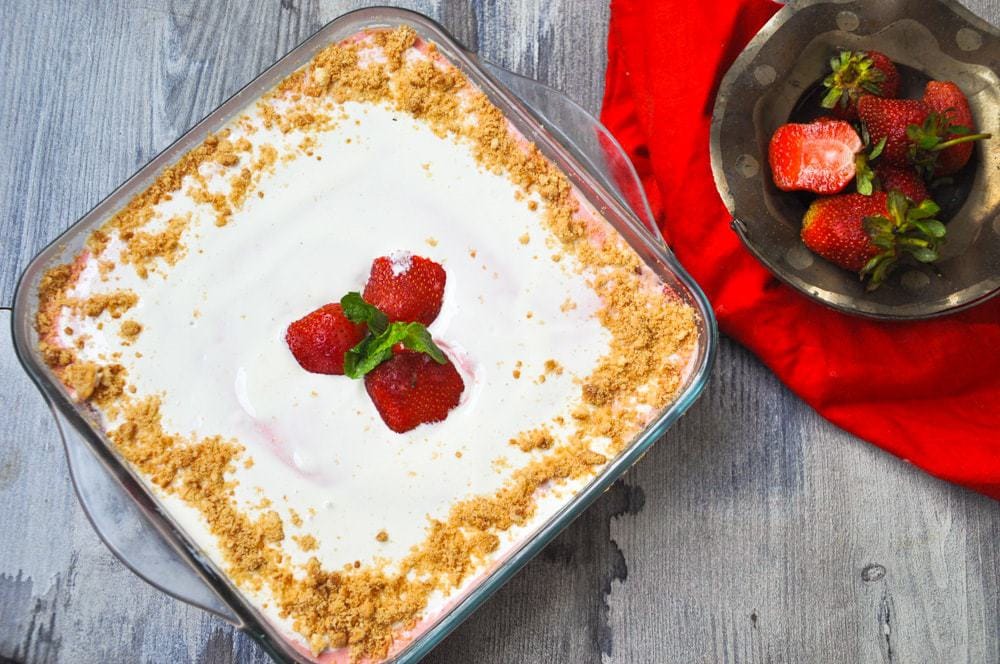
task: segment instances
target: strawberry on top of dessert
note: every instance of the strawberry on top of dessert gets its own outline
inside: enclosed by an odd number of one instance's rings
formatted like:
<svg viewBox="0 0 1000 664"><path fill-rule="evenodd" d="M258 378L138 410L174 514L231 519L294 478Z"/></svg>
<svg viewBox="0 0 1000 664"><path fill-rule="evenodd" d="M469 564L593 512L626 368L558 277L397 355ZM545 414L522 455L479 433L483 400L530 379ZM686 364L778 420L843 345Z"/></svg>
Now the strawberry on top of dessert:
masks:
<svg viewBox="0 0 1000 664"><path fill-rule="evenodd" d="M381 364L365 376L365 388L381 417L389 428L398 433L406 432L422 424L444 420L450 411L458 405L464 388L462 377L449 359L440 364L427 354L404 349L394 352L393 357Z"/></svg>
<svg viewBox="0 0 1000 664"><path fill-rule="evenodd" d="M429 325L434 321L441 309L447 274L440 265L428 259L405 252L398 252L391 255L377 258L372 264L369 278L364 290L365 300L382 310L391 321L414 321Z"/></svg>
<svg viewBox="0 0 1000 664"><path fill-rule="evenodd" d="M285 339L292 354L303 369L312 373L344 375L344 354L363 340L365 334L365 327L352 322L345 316L340 303L331 303L323 306L290 324L287 329Z"/></svg>
<svg viewBox="0 0 1000 664"><path fill-rule="evenodd" d="M458 405L464 388L464 381L450 360L434 341L426 327L435 319L442 305L446 274L441 264L405 251L374 259L363 296L356 292L349 292L336 304L328 304L289 325L285 338L290 350L303 369L315 373L343 375L353 379L364 378L367 392L384 422L395 433L405 433L420 425L444 420L452 409Z"/></svg>

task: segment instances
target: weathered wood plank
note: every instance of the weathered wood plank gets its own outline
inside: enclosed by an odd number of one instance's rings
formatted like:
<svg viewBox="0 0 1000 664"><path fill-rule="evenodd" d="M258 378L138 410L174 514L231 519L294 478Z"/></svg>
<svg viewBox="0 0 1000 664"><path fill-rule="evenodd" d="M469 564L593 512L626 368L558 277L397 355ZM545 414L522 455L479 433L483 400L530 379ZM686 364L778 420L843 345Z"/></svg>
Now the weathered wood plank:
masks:
<svg viewBox="0 0 1000 664"><path fill-rule="evenodd" d="M934 480L822 422L745 352L726 341L707 397L646 458L427 659L436 662L771 662L1000 662L1000 507L986 499ZM336 15L367 3L326 1L101 3L0 2L0 18L9 29L0 41L0 148L15 158L0 161L0 305L9 303L17 273L37 249L253 76ZM104 549L76 504L51 418L1 335L0 357L0 661L37 662L197 661L202 662L264 662L260 648L222 622L164 596L137 579ZM515 0L509 3L416 0L403 4L436 17L464 43L496 62L565 90L593 111L599 106L608 8L604 2ZM1000 20L1000 0L980 0L974 7L982 14ZM0 328L7 328L9 313L0 311Z"/></svg>
<svg viewBox="0 0 1000 664"><path fill-rule="evenodd" d="M610 533L628 562L628 579L614 584L610 598L613 661L840 662L1000 662L1000 616L997 591L1000 507L992 500L925 476L903 462L828 425L800 403L743 350L726 343L709 391L686 419L630 473L628 482L645 496L645 510L613 520Z"/></svg>

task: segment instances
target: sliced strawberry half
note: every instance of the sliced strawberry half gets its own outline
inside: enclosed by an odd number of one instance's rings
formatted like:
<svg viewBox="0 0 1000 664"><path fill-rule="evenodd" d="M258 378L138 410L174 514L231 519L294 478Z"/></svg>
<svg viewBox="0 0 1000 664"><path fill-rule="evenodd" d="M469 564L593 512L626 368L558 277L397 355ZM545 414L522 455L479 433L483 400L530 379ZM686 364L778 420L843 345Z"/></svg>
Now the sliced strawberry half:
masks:
<svg viewBox="0 0 1000 664"><path fill-rule="evenodd" d="M775 185L785 191L805 190L820 194L833 194L842 191L855 176L856 172L855 156L864 146L858 134L850 124L841 120L822 119L808 124L786 124L779 128L772 137L769 147L769 160Z"/></svg>
<svg viewBox="0 0 1000 664"><path fill-rule="evenodd" d="M379 365L364 377L366 389L382 419L389 428L398 433L405 433L420 425L444 420L450 411L458 405L464 388L464 381L450 360L441 365L427 354L408 350L399 350L387 361Z"/></svg>
<svg viewBox="0 0 1000 664"><path fill-rule="evenodd" d="M369 278L363 293L364 300L384 312L390 321L418 322L429 325L434 321L441 309L446 280L446 273L441 265L429 259L404 252L398 252L391 255L377 258L373 262Z"/></svg>
<svg viewBox="0 0 1000 664"><path fill-rule="evenodd" d="M344 314L340 304L327 304L290 324L286 330L285 339L292 354L301 367L307 371L320 374L343 375L345 353L365 338L366 326L353 323Z"/></svg>

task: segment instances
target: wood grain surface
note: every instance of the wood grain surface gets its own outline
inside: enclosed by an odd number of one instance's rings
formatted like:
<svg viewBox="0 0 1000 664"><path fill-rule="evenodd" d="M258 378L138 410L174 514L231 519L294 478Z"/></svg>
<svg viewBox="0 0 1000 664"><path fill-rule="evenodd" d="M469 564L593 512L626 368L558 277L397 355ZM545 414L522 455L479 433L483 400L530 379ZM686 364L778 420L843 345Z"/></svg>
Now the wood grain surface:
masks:
<svg viewBox="0 0 1000 664"><path fill-rule="evenodd" d="M534 662L905 663L1000 664L1000 504L940 482L826 423L788 391L750 354L725 339L707 393L643 460L426 659L430 662ZM0 307L9 306L19 272L38 250L205 114L327 21L364 3L311 1L11 0L0 3L0 151ZM267 662L255 643L223 622L163 595L134 576L105 549L76 503L54 421L18 364L6 332L0 334L0 662ZM516 0L509 2L429 0L402 4L437 18L462 42L503 66L557 87L596 112L602 91L608 8L601 0ZM1000 20L1000 0L966 3L995 24ZM10 311L0 309L0 329L9 329Z"/></svg>

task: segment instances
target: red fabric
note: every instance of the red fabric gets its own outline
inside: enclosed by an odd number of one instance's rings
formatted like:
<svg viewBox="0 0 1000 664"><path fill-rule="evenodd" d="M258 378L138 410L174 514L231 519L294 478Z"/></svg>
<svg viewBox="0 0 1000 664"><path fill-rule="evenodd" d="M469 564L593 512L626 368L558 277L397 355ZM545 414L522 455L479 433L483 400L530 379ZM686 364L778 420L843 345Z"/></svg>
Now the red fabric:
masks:
<svg viewBox="0 0 1000 664"><path fill-rule="evenodd" d="M797 394L830 421L939 477L1000 499L1000 297L966 312L936 320L910 323L882 323L844 315L815 303L779 282L746 251L729 225L729 216L714 187L708 147L711 115L718 84L730 64L779 6L765 0L716 0L712 2L612 0L607 80L602 118L634 160L668 243L711 299L722 331L750 349Z"/></svg>

